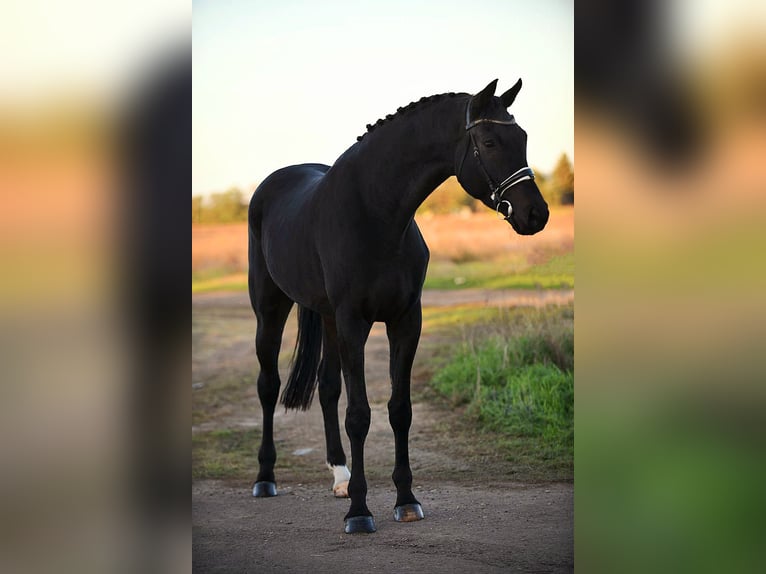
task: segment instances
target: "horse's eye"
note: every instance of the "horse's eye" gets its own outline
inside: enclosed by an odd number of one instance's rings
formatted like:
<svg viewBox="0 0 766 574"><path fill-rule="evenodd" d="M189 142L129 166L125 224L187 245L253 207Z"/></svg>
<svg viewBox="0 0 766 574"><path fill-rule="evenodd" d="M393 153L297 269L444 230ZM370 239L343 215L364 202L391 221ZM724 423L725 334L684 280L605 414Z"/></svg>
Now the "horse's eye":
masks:
<svg viewBox="0 0 766 574"><path fill-rule="evenodd" d="M492 140L485 140L483 143L485 147L486 147L490 148L495 146L495 142Z"/></svg>

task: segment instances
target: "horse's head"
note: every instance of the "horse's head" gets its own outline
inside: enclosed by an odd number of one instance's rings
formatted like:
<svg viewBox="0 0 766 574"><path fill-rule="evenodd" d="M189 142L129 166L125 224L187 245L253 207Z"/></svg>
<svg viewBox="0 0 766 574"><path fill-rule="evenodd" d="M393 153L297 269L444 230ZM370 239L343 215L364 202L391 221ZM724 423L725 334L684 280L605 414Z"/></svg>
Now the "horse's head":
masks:
<svg viewBox="0 0 766 574"><path fill-rule="evenodd" d="M456 151L456 174L459 182L468 193L496 211L508 221L516 232L523 235L532 235L542 230L548 221L549 213L548 206L534 181L534 174L527 164L526 152L527 134L507 111L519 92L522 83L520 79L513 87L499 97L494 96L497 79L469 100L465 113L465 131Z"/></svg>

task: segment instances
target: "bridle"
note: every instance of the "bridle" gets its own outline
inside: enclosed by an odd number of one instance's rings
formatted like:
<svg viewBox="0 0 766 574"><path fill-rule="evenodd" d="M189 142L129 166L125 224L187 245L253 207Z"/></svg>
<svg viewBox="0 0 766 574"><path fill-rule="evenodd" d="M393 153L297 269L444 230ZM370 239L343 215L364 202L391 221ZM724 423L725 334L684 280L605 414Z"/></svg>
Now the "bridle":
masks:
<svg viewBox="0 0 766 574"><path fill-rule="evenodd" d="M471 120L470 115L470 100L466 108L466 120L465 129L470 137L456 174L459 180L469 147L473 146L473 155L476 159L480 170L488 185L491 192L490 198L495 204L495 209L499 216L506 220L510 219L513 209L510 200L503 198L504 193L513 186L525 180L534 180L534 171L528 166L524 166L506 178L498 184L490 175L481 159L478 146L473 135L472 128L482 123L492 123L504 125L511 125L516 123L512 115L510 120L502 120L483 118ZM507 204L507 212L504 216L500 209L503 204Z"/></svg>

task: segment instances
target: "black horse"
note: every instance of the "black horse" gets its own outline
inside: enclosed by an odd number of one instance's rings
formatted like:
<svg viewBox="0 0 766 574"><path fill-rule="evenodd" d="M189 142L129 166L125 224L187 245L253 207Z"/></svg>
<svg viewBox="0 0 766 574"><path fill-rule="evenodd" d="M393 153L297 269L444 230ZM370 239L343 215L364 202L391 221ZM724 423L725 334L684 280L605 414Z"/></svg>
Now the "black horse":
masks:
<svg viewBox="0 0 766 574"><path fill-rule="evenodd" d="M318 382L326 436L327 461L334 474L336 496L350 496L351 504L345 519L345 533L375 532L375 524L366 503L367 486L364 469L364 443L369 429L371 413L365 388L364 349L373 322L385 322L390 346L391 397L387 407L395 441L395 464L392 477L397 489L394 517L398 522L423 519L423 510L413 494L407 437L411 423L410 374L421 330L421 293L430 254L413 216L418 206L441 183L453 174L468 193L496 211L520 234L531 235L543 229L550 215L526 160L526 133L507 111L521 89L521 80L501 96L495 97L496 79L476 95L450 93L423 98L378 121L330 166L319 164L294 165L274 172L256 189L249 206L249 294L257 319L256 351L261 370L256 384L263 411L263 435L258 457L260 468L252 493L257 497L276 496L273 416L281 387L277 364L284 325L294 302L298 303L298 338L289 379L281 399L286 408L307 410ZM339 432L338 406L342 370L347 396L345 427L351 444L352 472L348 472Z"/></svg>

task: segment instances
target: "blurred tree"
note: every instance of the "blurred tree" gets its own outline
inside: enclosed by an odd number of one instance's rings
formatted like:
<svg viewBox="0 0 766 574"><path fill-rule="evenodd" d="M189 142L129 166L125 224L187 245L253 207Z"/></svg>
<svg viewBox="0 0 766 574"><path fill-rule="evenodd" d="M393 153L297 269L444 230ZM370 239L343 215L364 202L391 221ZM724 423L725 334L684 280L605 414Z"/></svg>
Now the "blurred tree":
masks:
<svg viewBox="0 0 766 574"><path fill-rule="evenodd" d="M203 203L203 196L192 196L192 223L199 223L202 221Z"/></svg>
<svg viewBox="0 0 766 574"><path fill-rule="evenodd" d="M214 193L206 198L197 195L192 197L192 223L232 223L236 221L247 221L247 203L241 190L235 186L226 191L219 193Z"/></svg>
<svg viewBox="0 0 766 574"><path fill-rule="evenodd" d="M224 192L214 193L208 197L198 196L192 196L192 223L226 223L247 221L248 205L244 198L244 193L238 188L234 187Z"/></svg>
<svg viewBox="0 0 766 574"><path fill-rule="evenodd" d="M467 209L472 211L476 211L480 205L479 202L466 193L455 177L450 177L428 196L418 210L418 214L431 213L435 214L454 213Z"/></svg>
<svg viewBox="0 0 766 574"><path fill-rule="evenodd" d="M535 182L540 190L541 193L547 202L550 198L549 188L550 186L550 177L545 173L538 169L533 166L533 170L535 174Z"/></svg>
<svg viewBox="0 0 766 574"><path fill-rule="evenodd" d="M248 208L247 204L244 200L243 192L238 188L234 187L224 192L211 194L209 199L208 206L205 210L205 215L202 219L203 222L225 223L242 221L246 221Z"/></svg>
<svg viewBox="0 0 766 574"><path fill-rule="evenodd" d="M574 204L574 175L572 165L566 153L562 153L558 160L550 177L549 181L546 181L544 195L547 201L554 205L569 205Z"/></svg>

